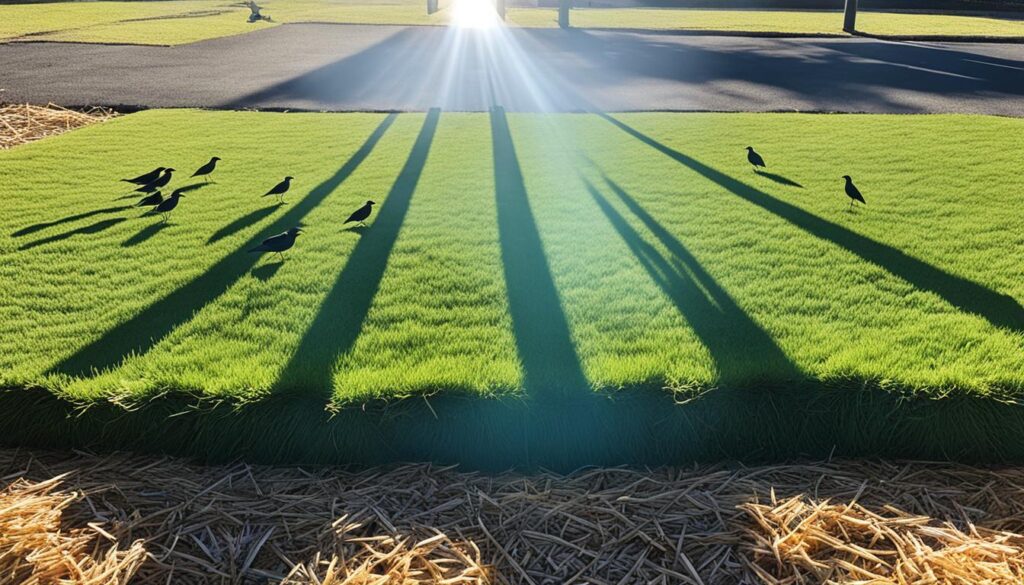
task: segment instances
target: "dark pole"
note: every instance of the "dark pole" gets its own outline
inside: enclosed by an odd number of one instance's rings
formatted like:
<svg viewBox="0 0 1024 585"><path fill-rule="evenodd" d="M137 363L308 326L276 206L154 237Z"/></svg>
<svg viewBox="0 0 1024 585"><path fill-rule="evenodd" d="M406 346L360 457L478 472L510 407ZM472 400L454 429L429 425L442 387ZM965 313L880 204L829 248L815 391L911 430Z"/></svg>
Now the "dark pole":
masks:
<svg viewBox="0 0 1024 585"><path fill-rule="evenodd" d="M504 21L506 18L506 0L496 0L496 10L501 20Z"/></svg>
<svg viewBox="0 0 1024 585"><path fill-rule="evenodd" d="M846 0L845 2L844 21L843 30L848 33L853 33L856 31L855 24L856 23L857 7L858 0Z"/></svg>
<svg viewBox="0 0 1024 585"><path fill-rule="evenodd" d="M438 0L427 0L427 15L431 15L437 11L438 5Z"/></svg>
<svg viewBox="0 0 1024 585"><path fill-rule="evenodd" d="M569 16L571 0L559 0L559 15L558 20L560 28L570 28L570 14Z"/></svg>

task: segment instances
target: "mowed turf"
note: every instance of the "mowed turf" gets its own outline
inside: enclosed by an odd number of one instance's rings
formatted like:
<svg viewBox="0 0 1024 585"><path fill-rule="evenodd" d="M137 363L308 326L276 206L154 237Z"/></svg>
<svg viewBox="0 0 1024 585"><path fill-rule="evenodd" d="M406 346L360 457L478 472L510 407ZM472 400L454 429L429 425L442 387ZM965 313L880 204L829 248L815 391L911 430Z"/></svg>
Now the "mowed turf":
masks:
<svg viewBox="0 0 1024 585"><path fill-rule="evenodd" d="M247 23L249 9L239 3L226 0L167 0L159 2L61 2L0 6L0 40L23 39L76 42L176 45L251 32L280 24L299 22L410 25L447 25L453 18L452 2L442 0L436 13L428 15L423 0L268 0L260 4L273 22ZM842 35L842 11L831 11L654 9L650 8L607 9L578 8L571 11L571 26L582 28L611 28L814 35ZM867 34L897 36L939 36L1024 37L1024 20L946 14L903 13L862 11L858 18L858 30ZM509 7L506 19L510 25L533 28L558 27L557 10L546 8Z"/></svg>
<svg viewBox="0 0 1024 585"><path fill-rule="evenodd" d="M843 35L843 11L661 9L657 8L588 9L578 8L571 11L571 26L582 28L638 29L694 31L717 31L735 33L761 33L803 35ZM857 20L857 30L864 33L885 36L967 36L1024 37L1024 20L1019 20L950 14L939 14L860 11ZM535 27L557 27L557 10L518 8L509 12L509 21L520 26Z"/></svg>
<svg viewBox="0 0 1024 585"><path fill-rule="evenodd" d="M479 396L551 396L666 388L693 393L718 388L765 389L801 386L827 390L875 387L938 398L952 394L1016 399L1024 388L1024 279L1019 160L1024 147L1024 121L994 117L755 114L506 114L499 110L488 114L287 114L240 112L149 111L0 153L0 282L0 385L11 388L43 387L72 400L141 399L179 390L249 401L292 392L325 404L433 393ZM187 175L214 154L223 159L209 186L187 193L166 224L135 209L124 178L167 164L179 170L172 187L192 184ZM260 240L298 224L306 230L284 261L248 254ZM379 204L365 229L342 226L344 218L370 198ZM851 211L843 190L842 174L852 175L869 205ZM296 178L284 204L260 196L287 174ZM746 162L746 145L755 146L768 162L767 173L755 173Z"/></svg>

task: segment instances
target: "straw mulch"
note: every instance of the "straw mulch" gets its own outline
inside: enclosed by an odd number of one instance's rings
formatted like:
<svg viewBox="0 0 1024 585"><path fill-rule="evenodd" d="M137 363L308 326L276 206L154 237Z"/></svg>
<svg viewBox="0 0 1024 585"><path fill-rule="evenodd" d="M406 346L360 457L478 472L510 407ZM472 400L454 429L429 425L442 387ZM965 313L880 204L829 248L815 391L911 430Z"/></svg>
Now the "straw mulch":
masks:
<svg viewBox="0 0 1024 585"><path fill-rule="evenodd" d="M36 140L59 134L85 126L108 120L117 114L112 110L96 107L80 111L62 108L52 104L37 106L25 104L11 105L0 104L0 150L7 149Z"/></svg>
<svg viewBox="0 0 1024 585"><path fill-rule="evenodd" d="M0 583L264 583L315 584L520 583L544 584L723 583L900 583L1022 583L1024 573L1024 469L986 469L946 464L849 461L763 467L720 466L688 469L590 469L566 476L549 473L489 476L420 464L355 472L326 468L191 465L183 461L122 454L105 456L0 450Z"/></svg>

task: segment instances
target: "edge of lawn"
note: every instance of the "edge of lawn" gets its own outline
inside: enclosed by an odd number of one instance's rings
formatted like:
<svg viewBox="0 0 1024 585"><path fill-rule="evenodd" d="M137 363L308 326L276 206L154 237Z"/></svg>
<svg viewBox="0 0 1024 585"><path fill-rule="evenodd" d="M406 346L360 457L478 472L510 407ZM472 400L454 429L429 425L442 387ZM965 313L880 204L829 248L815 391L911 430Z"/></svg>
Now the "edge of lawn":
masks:
<svg viewBox="0 0 1024 585"><path fill-rule="evenodd" d="M684 396L654 386L575 394L570 398L480 397L455 392L358 403L326 404L322 393L282 392L243 403L173 390L130 406L113 400L74 402L43 388L8 388L0 390L0 446L105 451L128 450L196 458L209 463L243 460L260 463L380 465L399 462L424 461L488 470L545 468L566 471L589 465L665 465L728 459L754 463L804 458L881 457L991 463L1024 462L1024 406L991 397L954 393L939 398L890 389L880 382L850 380L831 383L815 381L752 388L715 388Z"/></svg>
<svg viewBox="0 0 1024 585"><path fill-rule="evenodd" d="M860 38L899 42L991 43L1008 44L1024 44L1024 36L956 35L908 35L878 34L864 31L844 32L798 32L701 29L648 28L636 27L570 27L566 31L583 30L610 33L656 35L788 39L827 39ZM0 45L17 43L32 44L44 43L81 44L105 46L128 46L172 48L237 36L256 34L264 30L293 25L319 25L385 27L427 27L442 28L450 25L443 23L410 23L404 24L325 21L310 20L278 23L263 29L209 37L195 41L171 44L146 42L110 41L96 41L65 39L49 39L44 36L55 31L10 38L0 38ZM559 27L538 27L512 24L508 27L526 30L555 30Z"/></svg>

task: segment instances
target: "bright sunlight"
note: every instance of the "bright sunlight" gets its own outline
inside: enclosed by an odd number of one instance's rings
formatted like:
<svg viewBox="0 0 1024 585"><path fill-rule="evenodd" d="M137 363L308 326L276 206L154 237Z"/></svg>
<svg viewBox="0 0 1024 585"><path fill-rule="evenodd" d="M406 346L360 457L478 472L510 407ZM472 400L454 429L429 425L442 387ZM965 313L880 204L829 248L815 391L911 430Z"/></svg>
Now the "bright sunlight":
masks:
<svg viewBox="0 0 1024 585"><path fill-rule="evenodd" d="M492 0L454 0L452 7L453 14L452 21L453 25L460 28L484 29L496 27L500 22Z"/></svg>

